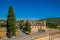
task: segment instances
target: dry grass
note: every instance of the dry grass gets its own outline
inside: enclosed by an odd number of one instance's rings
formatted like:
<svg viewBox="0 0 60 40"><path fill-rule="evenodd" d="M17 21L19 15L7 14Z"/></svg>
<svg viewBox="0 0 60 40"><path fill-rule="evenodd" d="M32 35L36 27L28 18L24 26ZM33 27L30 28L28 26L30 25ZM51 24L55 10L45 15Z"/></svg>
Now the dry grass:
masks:
<svg viewBox="0 0 60 40"><path fill-rule="evenodd" d="M57 30L59 29L50 28L46 28L47 31Z"/></svg>
<svg viewBox="0 0 60 40"><path fill-rule="evenodd" d="M6 37L6 28L0 28L0 38Z"/></svg>
<svg viewBox="0 0 60 40"><path fill-rule="evenodd" d="M18 37L20 33L19 29L16 29L16 37Z"/></svg>
<svg viewBox="0 0 60 40"><path fill-rule="evenodd" d="M6 37L6 33L7 29L5 28L0 28L0 38L2 38ZM17 28L16 33L16 37L19 36L19 30Z"/></svg>

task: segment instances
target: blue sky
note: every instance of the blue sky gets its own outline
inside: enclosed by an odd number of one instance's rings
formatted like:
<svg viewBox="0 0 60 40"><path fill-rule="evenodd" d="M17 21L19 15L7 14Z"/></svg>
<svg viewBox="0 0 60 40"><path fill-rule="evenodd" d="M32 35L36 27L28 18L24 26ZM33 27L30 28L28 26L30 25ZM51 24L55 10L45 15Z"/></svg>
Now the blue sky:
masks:
<svg viewBox="0 0 60 40"><path fill-rule="evenodd" d="M0 19L6 19L8 14L8 12L10 5L12 5L14 9L14 13L16 14L16 18L19 19L38 19L45 18L56 17L60 17L60 0L0 0Z"/></svg>

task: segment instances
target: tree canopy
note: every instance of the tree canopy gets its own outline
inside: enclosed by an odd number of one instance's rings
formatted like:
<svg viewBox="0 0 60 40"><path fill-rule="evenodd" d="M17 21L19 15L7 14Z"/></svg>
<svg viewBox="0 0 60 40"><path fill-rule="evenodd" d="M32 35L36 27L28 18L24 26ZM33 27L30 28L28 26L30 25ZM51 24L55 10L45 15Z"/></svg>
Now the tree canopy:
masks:
<svg viewBox="0 0 60 40"><path fill-rule="evenodd" d="M13 8L11 5L8 12L7 23L7 37L9 37L9 38L15 35L16 27L16 20Z"/></svg>

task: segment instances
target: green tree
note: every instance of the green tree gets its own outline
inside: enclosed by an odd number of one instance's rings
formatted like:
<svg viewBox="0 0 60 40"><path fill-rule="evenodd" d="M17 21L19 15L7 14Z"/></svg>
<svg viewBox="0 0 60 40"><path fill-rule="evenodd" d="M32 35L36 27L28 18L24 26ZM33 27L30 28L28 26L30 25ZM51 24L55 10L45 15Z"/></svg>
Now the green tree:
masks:
<svg viewBox="0 0 60 40"><path fill-rule="evenodd" d="M16 20L13 8L11 5L8 12L7 23L7 37L12 38L10 37L15 36L16 28Z"/></svg>
<svg viewBox="0 0 60 40"><path fill-rule="evenodd" d="M0 22L0 26L1 28L1 24Z"/></svg>
<svg viewBox="0 0 60 40"><path fill-rule="evenodd" d="M47 22L47 27L52 28L57 28L57 23L55 22Z"/></svg>
<svg viewBox="0 0 60 40"><path fill-rule="evenodd" d="M19 24L20 27L18 28L23 29L23 24L24 26L23 21L24 20L20 20L19 22L20 26Z"/></svg>
<svg viewBox="0 0 60 40"><path fill-rule="evenodd" d="M24 31L29 33L31 30L30 24L28 22L28 20L26 21L24 27L25 25Z"/></svg>
<svg viewBox="0 0 60 40"><path fill-rule="evenodd" d="M0 26L2 27L6 27L6 24L5 23L1 23Z"/></svg>

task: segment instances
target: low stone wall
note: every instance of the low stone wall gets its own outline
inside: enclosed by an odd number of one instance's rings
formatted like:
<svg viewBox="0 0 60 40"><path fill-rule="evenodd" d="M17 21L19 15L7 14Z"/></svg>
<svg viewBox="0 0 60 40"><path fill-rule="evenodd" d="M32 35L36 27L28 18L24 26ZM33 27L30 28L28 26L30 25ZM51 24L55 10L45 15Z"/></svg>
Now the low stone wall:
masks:
<svg viewBox="0 0 60 40"><path fill-rule="evenodd" d="M60 38L60 32L56 32L54 33L50 33L49 36L49 40L53 40L57 38Z"/></svg>
<svg viewBox="0 0 60 40"><path fill-rule="evenodd" d="M56 38L60 38L60 31L56 31L58 32L52 32L48 34L44 34L46 35L42 34L42 36L32 39L33 40L55 40Z"/></svg>

